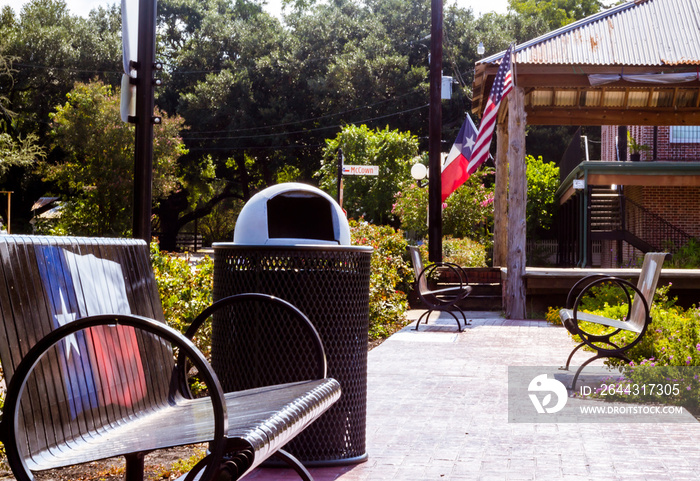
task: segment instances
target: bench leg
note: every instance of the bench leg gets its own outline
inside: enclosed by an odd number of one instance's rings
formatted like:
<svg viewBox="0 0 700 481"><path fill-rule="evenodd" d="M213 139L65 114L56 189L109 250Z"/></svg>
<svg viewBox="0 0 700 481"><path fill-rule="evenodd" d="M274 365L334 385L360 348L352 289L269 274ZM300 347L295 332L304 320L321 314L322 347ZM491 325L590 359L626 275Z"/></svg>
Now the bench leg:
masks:
<svg viewBox="0 0 700 481"><path fill-rule="evenodd" d="M582 344L577 345L571 352L567 359L565 367L561 367L560 370L566 370L568 371L570 364L574 354L581 348L586 344L584 343L580 343Z"/></svg>
<svg viewBox="0 0 700 481"><path fill-rule="evenodd" d="M125 481L143 481L144 477L144 453L135 453L133 454L125 455Z"/></svg>
<svg viewBox="0 0 700 481"><path fill-rule="evenodd" d="M422 321L425 316L425 324L427 325L430 314L434 311L431 309L429 309L429 310L421 315L416 323L415 330L417 331L421 321Z"/></svg>
<svg viewBox="0 0 700 481"><path fill-rule="evenodd" d="M465 327L471 325L471 321L467 320L465 312L458 306L456 304L454 307L461 313L464 320L464 325ZM462 332L462 329L460 329L460 332Z"/></svg>
<svg viewBox="0 0 700 481"><path fill-rule="evenodd" d="M286 451L280 449L273 455L282 460L289 465L293 469L294 469L303 481L314 481L312 476L299 460L295 457Z"/></svg>

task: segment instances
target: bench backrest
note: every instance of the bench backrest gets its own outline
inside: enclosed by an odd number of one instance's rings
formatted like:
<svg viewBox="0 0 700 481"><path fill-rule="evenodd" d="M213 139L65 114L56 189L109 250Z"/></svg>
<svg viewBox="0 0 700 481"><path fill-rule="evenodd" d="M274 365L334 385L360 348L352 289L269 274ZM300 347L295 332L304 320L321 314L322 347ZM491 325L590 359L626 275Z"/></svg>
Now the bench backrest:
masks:
<svg viewBox="0 0 700 481"><path fill-rule="evenodd" d="M408 247L413 267L415 277L418 283L418 288L419 292L426 292L429 290L427 282L426 276L420 276L420 275L424 268L420 254L419 248L414 246L410 246Z"/></svg>
<svg viewBox="0 0 700 481"><path fill-rule="evenodd" d="M658 281L664 261L668 253L651 252L645 254L644 260L637 285L638 288L642 293L650 309L652 303ZM639 294L636 294L632 305L632 309L629 322L641 329L645 323L644 309L643 304L639 298Z"/></svg>
<svg viewBox="0 0 700 481"><path fill-rule="evenodd" d="M99 314L135 314L163 321L163 314L151 266L148 245L140 240L1 235L0 240L0 316L3 332L0 336L0 360L8 383L21 359L40 338L59 326L74 319ZM126 326L105 326L79 332L60 341L37 366L26 385L19 422L25 432L28 454L78 439L105 426L118 424L121 420L137 416L167 402L170 378L174 362L170 346L150 335Z"/></svg>

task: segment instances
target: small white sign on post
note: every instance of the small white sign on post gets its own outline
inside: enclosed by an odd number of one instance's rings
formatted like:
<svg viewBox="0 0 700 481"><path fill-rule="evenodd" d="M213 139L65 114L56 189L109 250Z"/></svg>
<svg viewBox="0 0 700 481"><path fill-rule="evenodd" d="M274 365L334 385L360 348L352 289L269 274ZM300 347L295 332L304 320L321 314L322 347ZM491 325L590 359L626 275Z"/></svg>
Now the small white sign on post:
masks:
<svg viewBox="0 0 700 481"><path fill-rule="evenodd" d="M581 190L585 188L585 180L583 179L574 179L573 182L573 188L576 190Z"/></svg>
<svg viewBox="0 0 700 481"><path fill-rule="evenodd" d="M366 175L379 176L379 166L365 165L343 165L342 171L343 175Z"/></svg>

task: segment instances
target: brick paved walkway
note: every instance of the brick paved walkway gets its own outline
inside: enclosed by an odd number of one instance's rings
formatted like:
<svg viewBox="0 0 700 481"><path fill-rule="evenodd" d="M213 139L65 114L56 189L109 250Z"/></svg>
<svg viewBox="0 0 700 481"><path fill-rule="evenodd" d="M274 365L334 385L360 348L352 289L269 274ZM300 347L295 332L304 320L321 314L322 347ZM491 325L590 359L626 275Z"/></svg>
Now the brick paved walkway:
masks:
<svg viewBox="0 0 700 481"><path fill-rule="evenodd" d="M439 480L626 480L698 480L700 470L700 425L696 423L680 424L520 424L507 422L507 366L512 365L535 366L557 366L563 364L573 345L563 328L549 326L545 321L510 321L485 313L473 313L475 320L462 334L456 333L454 320L440 319L417 331L404 329L370 352L368 370L367 462L360 465L310 470L316 481L340 480L344 481L387 480L416 481ZM299 479L290 469L260 469L245 479L282 481ZM581 361L591 355L582 352Z"/></svg>

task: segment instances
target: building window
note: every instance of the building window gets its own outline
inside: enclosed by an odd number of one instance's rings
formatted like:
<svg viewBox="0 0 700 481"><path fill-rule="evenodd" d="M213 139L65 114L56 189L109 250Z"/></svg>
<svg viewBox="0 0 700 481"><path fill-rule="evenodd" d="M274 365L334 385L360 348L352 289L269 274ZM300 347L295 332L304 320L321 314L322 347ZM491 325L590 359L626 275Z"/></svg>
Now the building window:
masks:
<svg viewBox="0 0 700 481"><path fill-rule="evenodd" d="M700 143L700 126L670 126L670 143Z"/></svg>

